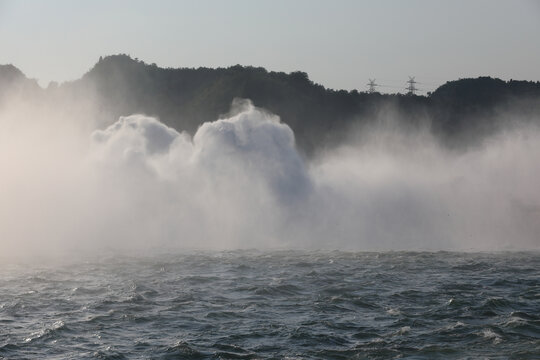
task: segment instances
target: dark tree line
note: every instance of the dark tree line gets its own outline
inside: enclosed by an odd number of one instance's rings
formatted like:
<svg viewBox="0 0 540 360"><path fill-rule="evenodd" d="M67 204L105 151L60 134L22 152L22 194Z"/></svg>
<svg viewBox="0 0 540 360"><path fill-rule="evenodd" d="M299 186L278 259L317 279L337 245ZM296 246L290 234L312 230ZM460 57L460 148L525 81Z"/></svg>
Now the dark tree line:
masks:
<svg viewBox="0 0 540 360"><path fill-rule="evenodd" d="M214 120L227 112L234 98L249 98L256 105L279 115L294 131L300 148L309 154L322 145L339 142L347 133L352 126L361 127L377 121L389 109L396 114L401 126L414 128L424 125L429 125L433 133L450 146L465 143L474 143L505 125L509 114L540 123L540 83L525 81L504 81L487 77L472 79L463 79L446 83L427 96L392 94L382 94L328 89L311 81L306 73L298 71L290 73L270 72L263 68L238 65L226 68L160 68L153 64L147 64L123 54L101 58L96 65L79 80L52 87L41 91L85 95L91 92L106 121L111 121L119 116L138 113L158 116L164 123L174 128L194 133L203 122ZM29 81L17 68L0 67L0 97L4 88L12 88L17 81Z"/></svg>

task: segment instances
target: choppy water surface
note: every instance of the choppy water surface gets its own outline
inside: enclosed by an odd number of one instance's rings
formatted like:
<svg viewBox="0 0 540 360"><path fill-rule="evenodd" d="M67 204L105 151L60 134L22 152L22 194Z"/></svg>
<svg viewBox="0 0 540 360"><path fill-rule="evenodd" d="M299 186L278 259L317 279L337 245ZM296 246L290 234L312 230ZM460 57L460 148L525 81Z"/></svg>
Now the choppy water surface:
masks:
<svg viewBox="0 0 540 360"><path fill-rule="evenodd" d="M441 359L490 358L540 359L540 254L514 253L490 254L389 252L385 253L304 252L236 252L196 253L138 258L118 258L72 264L52 265L0 264L0 358L111 359L136 358L222 359L255 358L386 359L390 358Z"/></svg>

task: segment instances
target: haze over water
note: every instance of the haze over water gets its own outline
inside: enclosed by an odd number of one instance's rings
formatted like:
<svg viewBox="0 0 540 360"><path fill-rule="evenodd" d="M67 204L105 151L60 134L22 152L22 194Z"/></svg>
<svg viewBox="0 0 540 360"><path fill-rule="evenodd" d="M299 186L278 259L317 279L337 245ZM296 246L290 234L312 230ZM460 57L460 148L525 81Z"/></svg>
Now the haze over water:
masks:
<svg viewBox="0 0 540 360"><path fill-rule="evenodd" d="M173 2L15 2L0 0L0 325L0 359L539 359L540 355L540 109L538 6L530 2L386 2L382 3L297 1ZM89 69L80 79L56 84L80 74Z"/></svg>
<svg viewBox="0 0 540 360"><path fill-rule="evenodd" d="M193 136L167 127L154 118L142 115L123 117L103 130L93 130L85 123L50 109L48 105L8 106L1 119L1 126L6 129L0 147L4 168L0 225L2 254L10 256L47 256L114 251L134 253L158 252L164 249L302 248L308 249L399 250L501 250L538 249L540 198L536 180L540 178L538 129L532 125L502 132L481 145L460 151L445 150L427 131L404 133L392 126L392 119L312 158L300 155L296 148L294 132L276 116L239 99L233 106L230 114L221 119L203 124Z"/></svg>
<svg viewBox="0 0 540 360"><path fill-rule="evenodd" d="M405 134L385 123L337 148L308 160L296 151L293 132L275 116L244 101L236 101L229 116L201 126L193 137L163 125L157 119L142 115L125 116L103 130L93 130L56 118L46 124L40 117L26 117L26 122L17 121L34 110L22 107L1 118L3 127L11 130L2 143L2 158L9 166L2 190L2 264L0 268L0 358L161 358L212 359L307 358L332 359L442 358L461 359L473 357L535 359L540 351L540 285L537 212L538 134L536 128L512 130L470 150L453 152L443 148L427 133ZM469 252L420 252L426 250L465 250ZM528 252L494 252L506 249L528 249Z"/></svg>

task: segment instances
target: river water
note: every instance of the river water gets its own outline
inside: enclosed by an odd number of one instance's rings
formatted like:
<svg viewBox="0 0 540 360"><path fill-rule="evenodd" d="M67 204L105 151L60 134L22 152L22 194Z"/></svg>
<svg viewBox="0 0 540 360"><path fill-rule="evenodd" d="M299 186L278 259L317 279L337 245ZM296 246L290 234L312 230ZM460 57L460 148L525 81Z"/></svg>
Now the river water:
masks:
<svg viewBox="0 0 540 360"><path fill-rule="evenodd" d="M399 358L422 359L540 359L540 253L364 252L294 251L228 251L224 252L194 252L141 257L115 256L84 261L58 262L4 262L0 267L0 358L13 359L31 358L44 359L282 359L384 359Z"/></svg>

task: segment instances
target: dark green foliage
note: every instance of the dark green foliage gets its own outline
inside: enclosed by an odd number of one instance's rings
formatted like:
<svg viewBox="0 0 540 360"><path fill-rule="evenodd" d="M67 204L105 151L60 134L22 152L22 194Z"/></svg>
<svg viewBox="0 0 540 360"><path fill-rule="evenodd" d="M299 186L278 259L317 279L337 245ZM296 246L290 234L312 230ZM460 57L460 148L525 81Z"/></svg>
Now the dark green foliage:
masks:
<svg viewBox="0 0 540 360"><path fill-rule="evenodd" d="M353 126L359 128L390 116L396 117L403 128L416 129L429 123L433 132L449 145L477 142L500 127L501 114L511 110L538 122L540 111L540 83L521 81L504 81L487 77L457 80L446 83L428 96L368 93L363 92L327 89L311 81L306 73L298 71L288 74L281 72L268 72L265 68L237 65L226 68L211 69L207 68L158 68L123 54L103 58L88 72L81 79L42 91L69 94L76 97L92 94L97 106L107 122L111 122L119 116L140 113L157 116L166 124L177 129L194 133L202 123L214 120L227 113L234 98L249 98L256 105L279 115L294 131L300 148L309 154L319 147L339 143ZM31 83L15 66L0 66L0 89L11 88L18 82Z"/></svg>
<svg viewBox="0 0 540 360"><path fill-rule="evenodd" d="M502 126L513 121L518 117L528 117L539 122L540 110L539 104L540 96L540 82L514 81L505 82L499 79L487 77L481 77L474 79L464 79L447 82L430 95L430 114L434 121L434 131L448 141L462 140L468 142L492 133Z"/></svg>

